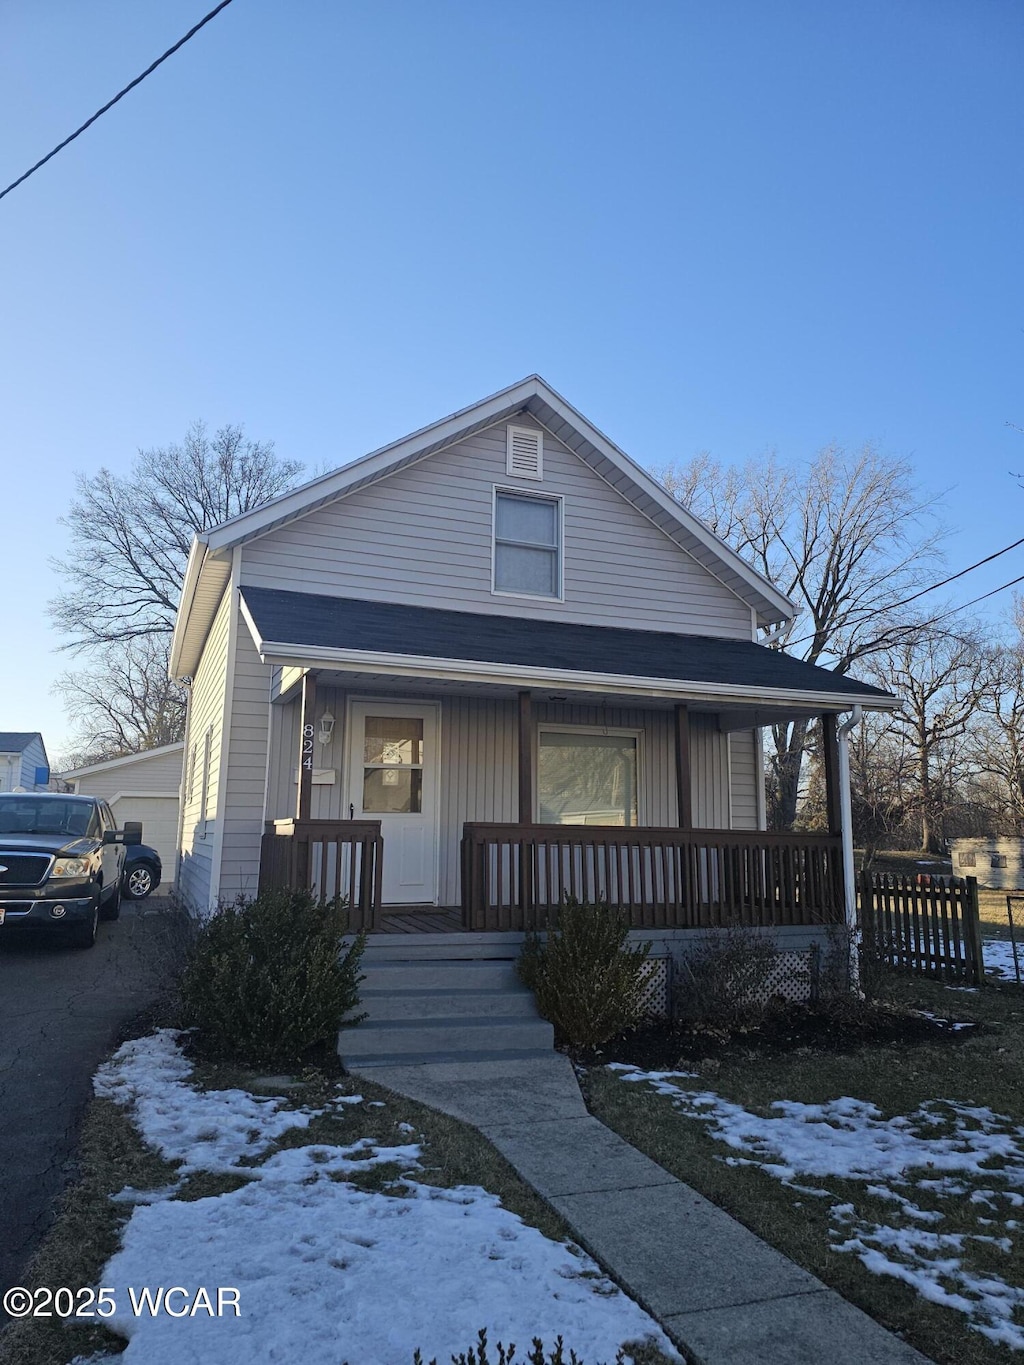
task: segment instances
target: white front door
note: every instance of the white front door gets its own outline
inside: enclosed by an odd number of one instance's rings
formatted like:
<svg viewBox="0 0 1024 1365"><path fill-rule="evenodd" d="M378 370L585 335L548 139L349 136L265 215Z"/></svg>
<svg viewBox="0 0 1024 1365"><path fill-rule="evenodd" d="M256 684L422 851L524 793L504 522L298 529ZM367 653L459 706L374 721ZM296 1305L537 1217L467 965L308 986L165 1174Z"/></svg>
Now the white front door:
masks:
<svg viewBox="0 0 1024 1365"><path fill-rule="evenodd" d="M438 721L437 707L429 703L381 702L352 702L350 709L351 747L349 790L354 817L381 821L383 844L383 904L437 904L438 817L437 804Z"/></svg>

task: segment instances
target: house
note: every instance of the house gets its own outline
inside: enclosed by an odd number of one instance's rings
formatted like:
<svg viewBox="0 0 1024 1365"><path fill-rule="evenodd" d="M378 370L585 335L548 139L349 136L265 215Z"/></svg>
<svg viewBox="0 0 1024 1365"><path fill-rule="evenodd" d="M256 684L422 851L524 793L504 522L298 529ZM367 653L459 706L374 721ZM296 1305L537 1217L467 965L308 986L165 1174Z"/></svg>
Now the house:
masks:
<svg viewBox="0 0 1024 1365"><path fill-rule="evenodd" d="M840 716L857 708L892 709L891 695L757 643L795 617L794 605L536 375L196 537L189 558L172 645L171 675L189 683L178 889L197 912L281 881L351 898L353 923L375 929L424 927L513 934L538 923L567 893L624 906L637 927L670 934L734 918L786 928L842 920L848 901ZM820 835L766 834L761 734L765 725L806 714L824 718L830 832Z"/></svg>
<svg viewBox="0 0 1024 1365"><path fill-rule="evenodd" d="M0 792L18 790L33 792L46 790L50 780L50 768L42 737L39 732L0 732Z"/></svg>
<svg viewBox="0 0 1024 1365"><path fill-rule="evenodd" d="M179 742L81 767L62 775L74 793L100 797L108 802L119 828L128 820L142 823L144 842L155 848L160 855L165 883L173 882L177 863L181 783L185 742Z"/></svg>
<svg viewBox="0 0 1024 1365"><path fill-rule="evenodd" d="M991 836L985 837L955 839L951 841L952 875L960 877L975 877L980 888L1014 891L1024 889L1024 838Z"/></svg>

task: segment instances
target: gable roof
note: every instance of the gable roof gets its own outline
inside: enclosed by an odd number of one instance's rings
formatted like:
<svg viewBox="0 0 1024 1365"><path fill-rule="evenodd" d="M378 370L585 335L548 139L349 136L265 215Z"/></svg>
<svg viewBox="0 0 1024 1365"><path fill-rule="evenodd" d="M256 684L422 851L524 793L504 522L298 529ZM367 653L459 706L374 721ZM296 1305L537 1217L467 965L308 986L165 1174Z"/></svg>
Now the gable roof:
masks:
<svg viewBox="0 0 1024 1365"><path fill-rule="evenodd" d="M663 487L536 374L248 512L239 515L196 537L192 545L171 649L171 675L182 676L193 672L218 602L229 577L232 550L515 415L526 412L585 463L670 538L756 612L759 623L765 626L793 619L798 610L788 598L668 493Z"/></svg>
<svg viewBox="0 0 1024 1365"><path fill-rule="evenodd" d="M184 740L169 744L132 753L115 758L86 765L59 775L64 779L70 780L131 765L146 760L176 752L184 753Z"/></svg>
<svg viewBox="0 0 1024 1365"><path fill-rule="evenodd" d="M20 753L25 751L34 740L38 739L46 752L40 732L0 732L0 753Z"/></svg>

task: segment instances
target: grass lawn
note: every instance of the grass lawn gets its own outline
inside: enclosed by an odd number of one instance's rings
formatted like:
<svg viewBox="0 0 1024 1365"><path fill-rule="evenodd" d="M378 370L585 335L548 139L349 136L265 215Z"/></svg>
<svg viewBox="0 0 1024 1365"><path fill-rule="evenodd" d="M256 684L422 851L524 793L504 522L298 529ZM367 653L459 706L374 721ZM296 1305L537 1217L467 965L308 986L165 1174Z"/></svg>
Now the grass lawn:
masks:
<svg viewBox="0 0 1024 1365"><path fill-rule="evenodd" d="M872 1225L905 1230L921 1244L935 1235L970 1238L941 1244L977 1276L994 1275L1014 1289L1024 1289L1024 1252L1016 1218L1024 1228L1024 1186L991 1202L972 1202L971 1192L992 1188L994 1178L983 1171L956 1177L960 1191L920 1188L917 1181L945 1175L941 1168L915 1172L913 1185L902 1184L894 1171L882 1180L796 1175L797 1191L755 1164L726 1164L726 1159L753 1155L711 1136L700 1106L657 1093L649 1082L629 1083L614 1071L598 1065L588 1070L585 1085L591 1110L605 1123L768 1241L942 1365L1005 1365L1024 1356L969 1328L964 1313L925 1300L913 1287L888 1274L872 1273L854 1253L834 1249L859 1229ZM980 1029L924 1040L861 1044L844 1051L803 1046L752 1051L734 1043L689 1051L678 1067L697 1076L674 1083L688 1092L712 1092L763 1120L780 1116L769 1107L777 1100L816 1104L848 1097L876 1104L884 1119L911 1114L921 1105L937 1099L987 1107L1013 1121L1000 1127L1010 1134L1024 1122L1024 989L1006 984L968 993L919 979L898 979L889 984L895 1003L983 1025ZM1015 1153L986 1164L1022 1167L1024 1130L1006 1138ZM925 1135L938 1141L956 1127L939 1113ZM898 1200L901 1195L918 1211L912 1217ZM1024 1331L1024 1311L1018 1306L1014 1320ZM835 1208L853 1206L837 1217Z"/></svg>
<svg viewBox="0 0 1024 1365"><path fill-rule="evenodd" d="M206 1169L201 1155L194 1170L184 1172L144 1142L126 1107L110 1098L94 1099L86 1117L79 1159L82 1178L66 1194L59 1217L22 1281L28 1287L97 1285L110 1258L117 1252L134 1203L112 1200L120 1191L156 1192L164 1210L207 1199L211 1212L199 1217L198 1229L218 1223L217 1200L257 1185L245 1173L301 1153L292 1149L322 1149L324 1162L335 1151L365 1142L369 1158L376 1147L399 1151L403 1144L416 1143L422 1151L413 1172L416 1185L446 1189L477 1187L499 1197L504 1208L557 1244L571 1240L567 1227L493 1147L468 1126L360 1079L358 1084L335 1070L305 1072L301 1078L269 1077L238 1068L197 1064L188 1085L216 1101L219 1094L243 1091L255 1096L286 1096L276 1137L229 1168ZM0 1365L65 1365L78 1355L123 1351L126 1341L100 1325L63 1324L58 1318L33 1318L16 1322L0 1334ZM402 1198L402 1178L410 1174L409 1162L365 1160L360 1166L332 1177L359 1191ZM636 1346L635 1365L668 1365L668 1358L652 1344ZM467 1267L488 1236L485 1225L476 1233L467 1227ZM424 1358L430 1360L431 1313L422 1314ZM383 1290L374 1312L387 1318L389 1290ZM596 1281L604 1277L580 1267L580 1281ZM278 1232L261 1224L259 1234L270 1244ZM289 1127L288 1113L294 1110L302 1125ZM412 1347L406 1356L395 1365L412 1365ZM459 1190L451 1203L470 1204ZM213 1141L218 1130L214 1120L206 1137ZM325 1359L314 1349L307 1359ZM293 1313L300 1316L304 1306L297 1302ZM284 1359L279 1350L265 1358ZM363 1101L344 1104L346 1095ZM344 1234L337 1243L343 1256ZM343 1333L335 1349L343 1351ZM596 1365L588 1353L585 1365Z"/></svg>

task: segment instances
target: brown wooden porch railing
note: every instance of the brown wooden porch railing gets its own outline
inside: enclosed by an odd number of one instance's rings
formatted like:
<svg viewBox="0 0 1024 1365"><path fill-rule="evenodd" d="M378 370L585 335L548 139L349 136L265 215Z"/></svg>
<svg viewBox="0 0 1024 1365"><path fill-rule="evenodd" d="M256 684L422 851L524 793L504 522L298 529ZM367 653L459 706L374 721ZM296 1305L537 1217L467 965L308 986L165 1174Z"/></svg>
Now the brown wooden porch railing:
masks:
<svg viewBox="0 0 1024 1365"><path fill-rule="evenodd" d="M262 839L259 886L260 891L274 887L309 889L320 902L342 897L347 900L349 908L349 927L355 931L377 929L380 915L383 844L380 821L345 821L284 819L268 823Z"/></svg>
<svg viewBox="0 0 1024 1365"><path fill-rule="evenodd" d="M836 836L664 828L466 823L462 843L462 895L464 928L472 930L522 930L543 928L568 894L582 901L601 902L626 912L633 928L700 928L726 924L771 925L841 923L844 917L841 839Z"/></svg>

